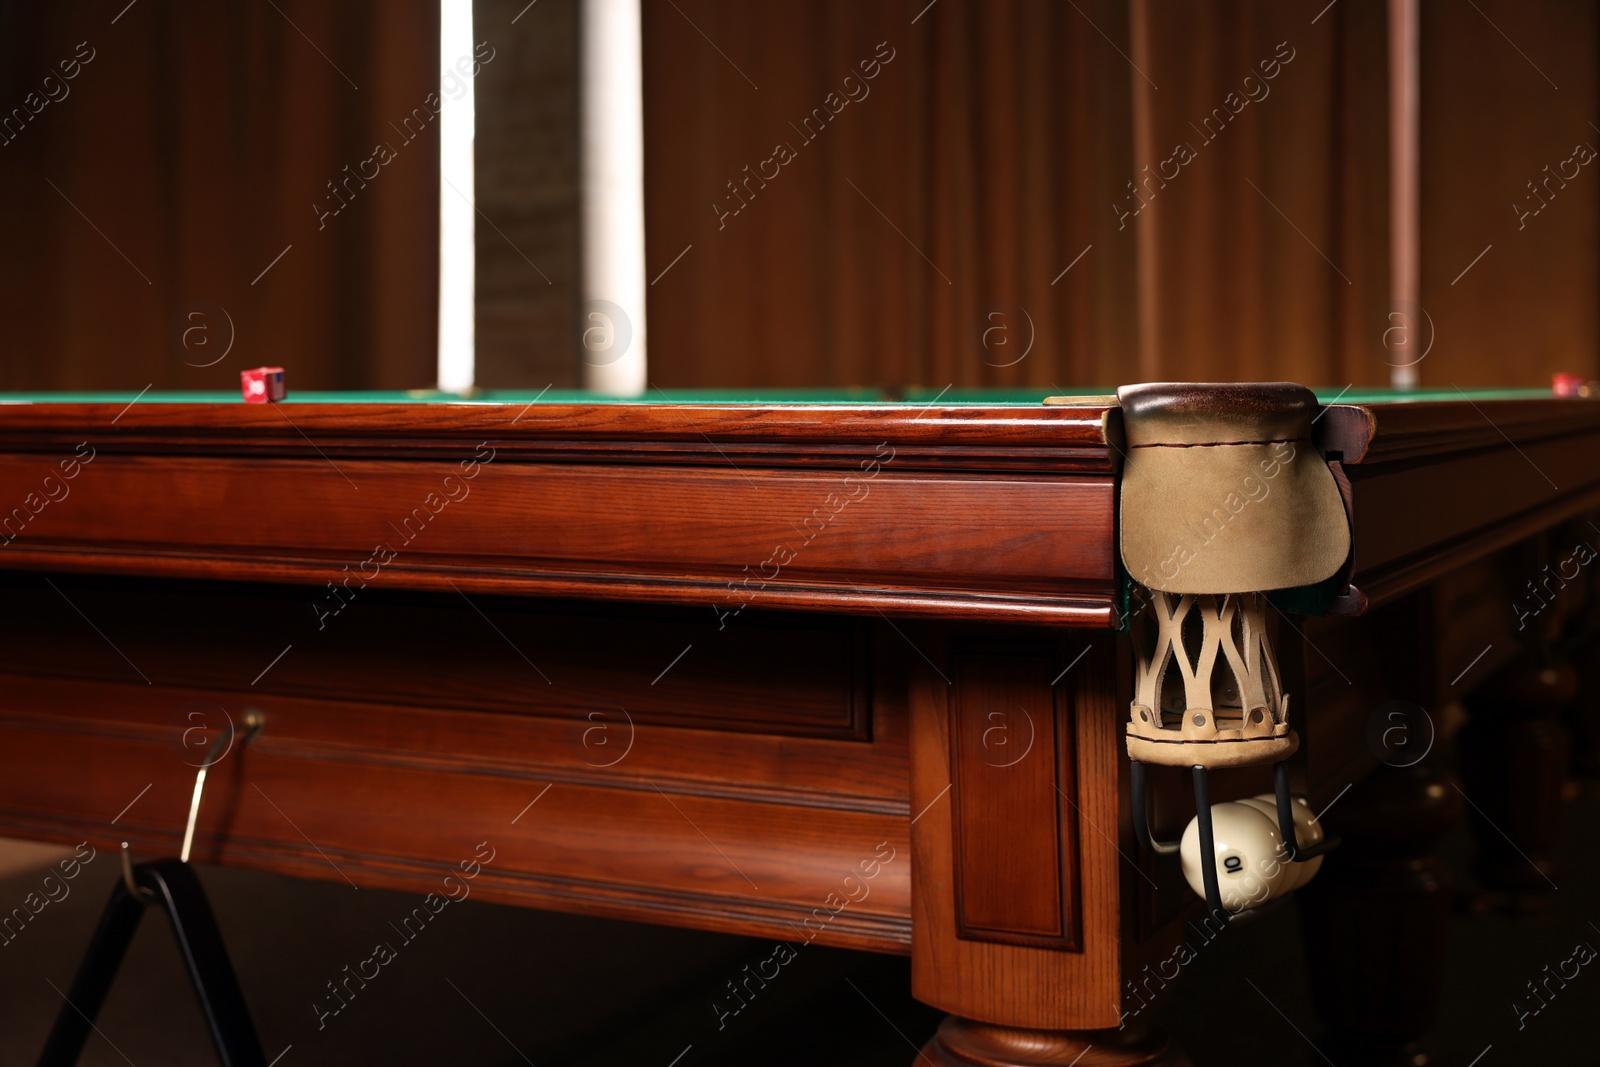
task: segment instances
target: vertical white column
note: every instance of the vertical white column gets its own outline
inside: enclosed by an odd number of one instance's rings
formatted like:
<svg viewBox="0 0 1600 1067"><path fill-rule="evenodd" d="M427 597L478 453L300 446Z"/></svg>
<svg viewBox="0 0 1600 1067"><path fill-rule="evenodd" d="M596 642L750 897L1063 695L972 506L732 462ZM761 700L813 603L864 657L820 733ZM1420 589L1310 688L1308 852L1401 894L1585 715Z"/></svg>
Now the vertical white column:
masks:
<svg viewBox="0 0 1600 1067"><path fill-rule="evenodd" d="M1413 349L1423 342L1420 301L1421 239L1420 216L1420 55L1419 0L1388 0L1389 55L1391 324L1399 314L1405 330L1400 364L1391 363L1391 386L1399 391L1417 388L1419 374Z"/></svg>
<svg viewBox="0 0 1600 1067"><path fill-rule="evenodd" d="M475 124L474 77L461 75L456 63L473 55L472 0L440 0L440 127L438 389L455 392L470 390L474 386L475 362L475 209L474 146Z"/></svg>
<svg viewBox="0 0 1600 1067"><path fill-rule="evenodd" d="M581 263L580 351L585 387L614 396L639 396L646 390L646 291L643 162L642 71L639 0L580 0L580 49Z"/></svg>

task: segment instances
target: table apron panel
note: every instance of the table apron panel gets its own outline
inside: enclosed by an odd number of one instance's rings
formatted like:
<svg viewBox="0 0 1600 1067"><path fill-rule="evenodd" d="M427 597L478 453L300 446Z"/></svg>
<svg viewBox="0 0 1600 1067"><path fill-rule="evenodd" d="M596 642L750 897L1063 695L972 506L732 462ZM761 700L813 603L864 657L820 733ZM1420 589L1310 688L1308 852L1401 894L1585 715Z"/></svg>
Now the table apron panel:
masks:
<svg viewBox="0 0 1600 1067"><path fill-rule="evenodd" d="M464 447L457 462L246 458L99 454L68 482L35 455L0 455L0 566L164 576L329 582L345 587L443 588L686 603L732 614L747 606L1010 619L1105 627L1116 595L1113 480L1110 476L1025 474L960 475L893 470L893 459L864 445L858 471L521 463Z"/></svg>
<svg viewBox="0 0 1600 1067"><path fill-rule="evenodd" d="M505 766L492 744L464 746L429 758L369 735L366 749L315 734L315 721L339 713L335 707L269 696L258 703L268 723L259 741L229 753L211 769L195 845L196 861L424 893L440 891L441 880L482 841L497 855L472 886L484 899L535 907L888 952L910 951L910 831L904 807L817 796L829 751L856 750L865 763L883 758L858 742L806 742L817 752L774 763L757 736L667 729L643 736L630 758L611 768L591 766L580 745L556 746L501 716L511 749L533 741L549 754L525 767ZM141 859L178 852L199 756L184 749L176 726L155 719L163 706L199 707L203 699L179 705L173 692L138 685L121 687L126 702L104 700L114 688L24 679L0 717L0 834L115 848L127 839ZM685 775L671 735L678 734L710 767L741 767L746 781L737 787ZM349 709L342 721L358 726L357 709Z"/></svg>

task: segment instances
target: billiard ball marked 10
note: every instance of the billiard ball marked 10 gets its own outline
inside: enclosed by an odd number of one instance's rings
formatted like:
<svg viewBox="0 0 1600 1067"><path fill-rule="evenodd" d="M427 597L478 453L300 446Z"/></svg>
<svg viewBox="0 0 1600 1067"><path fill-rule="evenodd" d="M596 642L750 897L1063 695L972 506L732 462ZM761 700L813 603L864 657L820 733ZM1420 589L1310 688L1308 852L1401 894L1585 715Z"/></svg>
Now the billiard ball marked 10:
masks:
<svg viewBox="0 0 1600 1067"><path fill-rule="evenodd" d="M1321 855L1306 861L1290 863L1278 825L1274 795L1262 794L1254 797L1211 805L1213 835L1221 903L1231 913L1257 907L1304 885L1316 874L1322 862ZM1180 856L1183 873L1190 887L1203 898L1205 891L1199 840L1199 822L1192 818L1181 839ZM1292 808L1296 833L1302 847L1311 847L1323 840L1323 831L1303 797L1293 799Z"/></svg>

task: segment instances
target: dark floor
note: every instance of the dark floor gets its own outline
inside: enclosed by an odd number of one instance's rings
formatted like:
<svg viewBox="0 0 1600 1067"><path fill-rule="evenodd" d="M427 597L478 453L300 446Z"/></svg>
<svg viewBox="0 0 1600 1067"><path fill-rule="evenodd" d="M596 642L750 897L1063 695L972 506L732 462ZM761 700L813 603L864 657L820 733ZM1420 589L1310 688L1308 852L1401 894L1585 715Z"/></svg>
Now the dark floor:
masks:
<svg viewBox="0 0 1600 1067"><path fill-rule="evenodd" d="M415 896L208 868L201 871L270 1059L280 1067L368 1064L708 1067L727 1065L909 1065L939 1016L908 997L908 961L806 946L745 1009L720 1021L715 1003L730 1007L723 984L772 950L766 942L539 913L472 902L452 905L408 944L388 926L416 904ZM1600 794L1592 790L1567 805L1564 864L1543 916L1515 920L1474 918L1464 829L1446 844L1463 901L1453 922L1442 1020L1435 1037L1447 1065L1487 1067L1536 1063L1600 1063L1584 1021L1600 1006L1600 961L1519 1027L1513 1000L1529 1003L1524 983L1570 956L1577 942L1600 945ZM1309 1067L1331 1063L1311 1044L1320 1030L1307 990L1293 903L1248 923L1234 924L1186 968L1181 990L1156 1014L1199 1067ZM85 942L117 872L117 857L101 853L0 952L0 1064L32 1064L62 997ZM216 1063L164 921L153 915L141 930L82 1063L93 1067L210 1065ZM8 842L0 851L0 912L38 890L55 850ZM396 957L337 1014L320 1019L314 1004L334 1005L326 986L383 940L400 944Z"/></svg>
<svg viewBox="0 0 1600 1067"><path fill-rule="evenodd" d="M1444 842L1440 853L1455 874L1456 904L1451 922L1440 1019L1432 1037L1445 1067L1522 1067L1533 1064L1600 1064L1600 1051L1585 1027L1600 1004L1600 957L1539 1013L1519 1021L1513 1002L1534 1006L1525 984L1568 959L1580 941L1600 950L1600 788L1590 787L1565 806L1556 889L1541 899L1544 913L1515 919L1479 917L1473 905L1482 899L1470 873L1471 837L1464 824ZM1186 967L1178 993L1155 1014L1199 1067L1247 1064L1258 1067L1346 1067L1312 1046L1320 1029L1307 985L1299 916L1291 897L1288 905L1227 929Z"/></svg>

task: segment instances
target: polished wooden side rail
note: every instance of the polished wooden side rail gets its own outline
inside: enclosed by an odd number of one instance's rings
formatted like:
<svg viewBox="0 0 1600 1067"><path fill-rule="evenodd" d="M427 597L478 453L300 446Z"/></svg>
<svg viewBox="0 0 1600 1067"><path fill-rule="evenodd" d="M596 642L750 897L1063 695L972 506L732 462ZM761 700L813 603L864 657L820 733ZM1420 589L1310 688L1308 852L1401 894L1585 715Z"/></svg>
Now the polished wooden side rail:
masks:
<svg viewBox="0 0 1600 1067"><path fill-rule="evenodd" d="M1115 453L1106 436L1107 410L912 408L558 405L526 412L473 405L284 405L261 408L168 404L116 410L114 405L27 406L0 411L0 500L28 500L56 454L92 453L67 503L16 516L0 567L340 585L383 571L383 586L685 604L730 611L753 601L766 608L1110 626L1118 590L1111 550Z"/></svg>

